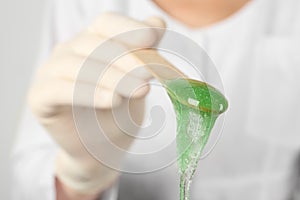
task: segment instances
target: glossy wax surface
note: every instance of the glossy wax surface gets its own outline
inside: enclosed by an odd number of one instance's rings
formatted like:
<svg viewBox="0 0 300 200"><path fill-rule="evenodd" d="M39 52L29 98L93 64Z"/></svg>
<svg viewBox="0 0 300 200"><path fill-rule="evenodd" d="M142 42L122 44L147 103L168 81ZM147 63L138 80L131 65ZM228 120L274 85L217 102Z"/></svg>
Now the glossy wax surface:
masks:
<svg viewBox="0 0 300 200"><path fill-rule="evenodd" d="M169 96L173 104L175 110L177 121L177 135L176 140L177 144L178 164L180 176L180 200L189 200L189 188L202 151L206 144L217 117L224 112L225 112L228 107L228 103L225 97L215 88L203 82L191 79L176 79L172 80L166 81L165 85Z"/></svg>

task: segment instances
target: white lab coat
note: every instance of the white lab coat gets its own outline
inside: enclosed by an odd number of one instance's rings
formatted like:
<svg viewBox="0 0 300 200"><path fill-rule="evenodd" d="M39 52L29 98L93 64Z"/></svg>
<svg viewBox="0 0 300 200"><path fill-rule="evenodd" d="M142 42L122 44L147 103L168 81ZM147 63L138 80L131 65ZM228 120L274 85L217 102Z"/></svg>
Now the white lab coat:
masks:
<svg viewBox="0 0 300 200"><path fill-rule="evenodd" d="M299 158L300 138L300 117L299 113L300 91L300 34L300 2L296 0L255 0L249 3L238 12L227 19L208 28L202 29L190 29L166 14L152 2L147 0L54 0L49 3L45 20L45 33L42 44L41 61L45 59L54 44L67 40L90 23L101 12L109 10L122 12L138 19L143 19L151 15L163 16L167 22L169 28L184 34L188 36L204 47L215 63L222 79L226 95L230 103L221 137L213 152L200 162L191 190L192 199L211 200L277 200L300 199L297 194L300 166ZM14 189L14 199L31 200L39 199L48 200L55 200L55 191L53 175L53 161L57 148L55 144L25 107L24 116L21 123L15 149L13 153ZM115 186L112 190L107 192L104 199L111 200L115 199L126 200L160 200L179 199L178 177L175 163L168 167L153 173L139 175L123 174L119 182L119 187ZM157 103L164 106L168 115L166 126L160 135L169 135L159 139L157 147L151 143L156 149L163 144L162 140L175 135L175 122L173 110L167 99L159 98L163 94L160 90L153 88L147 98L148 106L151 107ZM145 145L136 143L132 148L136 150ZM152 148L149 144L144 148Z"/></svg>

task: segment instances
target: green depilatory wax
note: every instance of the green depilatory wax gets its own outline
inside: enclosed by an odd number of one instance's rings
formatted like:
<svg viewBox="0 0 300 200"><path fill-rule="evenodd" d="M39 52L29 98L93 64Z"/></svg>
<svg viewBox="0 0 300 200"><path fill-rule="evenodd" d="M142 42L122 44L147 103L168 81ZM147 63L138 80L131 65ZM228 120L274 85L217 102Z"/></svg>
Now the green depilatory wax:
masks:
<svg viewBox="0 0 300 200"><path fill-rule="evenodd" d="M177 134L176 139L177 147L178 163L180 178L180 200L189 200L189 188L199 160L202 152L208 140L211 131L217 118L221 113L225 112L228 106L228 103L223 94L213 87L203 82L191 79L185 79L181 78L179 79L169 80L165 82L165 86L174 108L176 114L177 124Z"/></svg>

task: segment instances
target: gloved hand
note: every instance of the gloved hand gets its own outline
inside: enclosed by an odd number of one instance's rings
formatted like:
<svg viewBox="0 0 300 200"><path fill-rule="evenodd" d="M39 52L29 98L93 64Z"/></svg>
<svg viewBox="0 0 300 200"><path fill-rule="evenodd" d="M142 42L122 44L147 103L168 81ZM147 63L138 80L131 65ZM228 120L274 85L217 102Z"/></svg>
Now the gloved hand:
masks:
<svg viewBox="0 0 300 200"><path fill-rule="evenodd" d="M117 60L105 73L99 82L94 82L90 80L84 80L85 76L77 77L81 64L88 58L91 66L88 73L92 73L102 66L106 66L111 61L106 59L105 53L96 57L90 56L91 52L104 41L113 36L122 32L145 27L157 27L164 28L165 24L161 19L154 17L143 22L137 21L114 13L105 13L96 19L94 23L71 40L56 47L49 59L38 71L28 96L29 105L39 121L58 144L60 148L55 165L56 176L67 186L83 194L91 194L103 191L115 181L119 173L109 168L91 156L84 147L79 139L72 111L72 105L82 117L87 110L95 108L95 112L104 125L102 129L105 135L118 146L127 150L134 139L123 133L127 128L134 136L138 131L138 127L118 127L121 125L132 124L131 119L138 125L142 123L144 114L144 98L149 89L147 82L151 76L140 70L132 71L143 63L130 53ZM120 41L111 41L114 48L126 48L127 46L146 47L156 43L160 40L162 34L152 29L147 29L129 39L128 37L119 37ZM112 109L116 109L119 113L129 111L130 117L124 117L122 123L116 123L113 116ZM97 151L121 160L123 155L110 155L105 145L97 147ZM82 88L75 102L73 93L75 83ZM95 100L93 105L86 95L90 90L95 91ZM87 134L97 130L89 128L88 118L85 122ZM127 81L123 81L121 87L117 86L125 74ZM127 101L130 96L130 109L127 108ZM99 139L106 140L99 135ZM140 85L144 86L136 90Z"/></svg>

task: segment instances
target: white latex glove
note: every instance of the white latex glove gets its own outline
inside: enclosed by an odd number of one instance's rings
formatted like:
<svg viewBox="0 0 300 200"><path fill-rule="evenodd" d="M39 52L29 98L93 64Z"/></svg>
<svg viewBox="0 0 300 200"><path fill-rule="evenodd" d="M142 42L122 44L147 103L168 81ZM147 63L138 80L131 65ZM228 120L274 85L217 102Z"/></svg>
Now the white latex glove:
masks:
<svg viewBox="0 0 300 200"><path fill-rule="evenodd" d="M114 13L105 13L95 20L93 24L70 41L57 46L49 59L40 69L37 73L29 94L29 104L38 120L47 130L61 148L56 160L56 176L67 186L79 192L86 194L91 194L103 191L113 184L119 173L107 167L92 157L83 146L77 134L72 111L72 104L83 117L87 111L95 107L95 112L103 127L104 134L115 144L127 150L134 139L125 134L121 130L129 130L132 135L138 133L138 127L126 127L126 124L132 124L131 119L138 125L142 122L144 114L144 98L149 89L147 82L151 76L145 71L140 70L127 74L143 63L132 54L128 54L115 62L106 72L99 83L82 76L77 80L77 74L81 66L88 56L90 68L88 73L98 73L100 67L106 66L111 61L106 59L107 55L96 54L91 58L90 53L103 42L112 36L123 32L145 27L159 27L164 28L165 24L161 19L153 17L144 22L137 21ZM111 51L129 46L140 47L146 47L158 42L163 35L154 30L148 29L130 37L119 38L121 41L112 41ZM132 119L125 117L119 123L125 127L120 127L115 121L112 114L112 108L117 113L123 114L128 111L127 99L131 98L129 110ZM103 146L96 147L97 151L106 153L108 158L112 158L117 162L122 159L123 155L114 155L106 149L105 138L99 134L99 139L104 141ZM83 123L86 128L87 134L95 135L96 130L89 127L89 118ZM81 93L76 96L76 102L73 98L74 82L81 87ZM89 92L95 90L95 105L87 97ZM126 81L122 81L122 85L118 84L126 73ZM138 90L134 90L141 85L145 85Z"/></svg>

